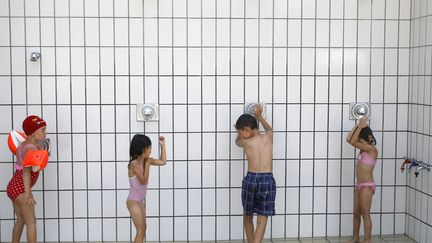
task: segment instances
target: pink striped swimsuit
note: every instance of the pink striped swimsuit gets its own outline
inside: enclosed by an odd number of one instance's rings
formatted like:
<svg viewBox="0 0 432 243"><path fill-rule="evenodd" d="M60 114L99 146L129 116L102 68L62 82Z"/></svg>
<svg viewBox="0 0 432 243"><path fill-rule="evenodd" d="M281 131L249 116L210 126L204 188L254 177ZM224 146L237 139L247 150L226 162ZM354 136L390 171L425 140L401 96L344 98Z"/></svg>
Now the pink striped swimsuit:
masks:
<svg viewBox="0 0 432 243"><path fill-rule="evenodd" d="M130 200L137 201L137 202L145 204L146 195L147 189L147 184L141 184L137 176L134 176L129 178L130 189L129 194L127 200Z"/></svg>

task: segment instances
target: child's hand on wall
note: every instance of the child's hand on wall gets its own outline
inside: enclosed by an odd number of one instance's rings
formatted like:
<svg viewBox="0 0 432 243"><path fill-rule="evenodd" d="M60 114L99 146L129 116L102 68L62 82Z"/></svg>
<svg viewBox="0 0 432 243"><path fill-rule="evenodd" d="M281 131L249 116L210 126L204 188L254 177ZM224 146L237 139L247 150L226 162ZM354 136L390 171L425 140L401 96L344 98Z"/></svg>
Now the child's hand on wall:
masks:
<svg viewBox="0 0 432 243"><path fill-rule="evenodd" d="M263 109L263 108L260 104L256 104L255 109L253 113L254 116L258 118L261 117L262 117Z"/></svg>
<svg viewBox="0 0 432 243"><path fill-rule="evenodd" d="M366 118L361 118L359 121L359 126L358 124L359 128L364 128L368 126L368 122Z"/></svg>
<svg viewBox="0 0 432 243"><path fill-rule="evenodd" d="M165 146L165 140L164 136L160 136L159 139L159 144L163 146L164 144Z"/></svg>

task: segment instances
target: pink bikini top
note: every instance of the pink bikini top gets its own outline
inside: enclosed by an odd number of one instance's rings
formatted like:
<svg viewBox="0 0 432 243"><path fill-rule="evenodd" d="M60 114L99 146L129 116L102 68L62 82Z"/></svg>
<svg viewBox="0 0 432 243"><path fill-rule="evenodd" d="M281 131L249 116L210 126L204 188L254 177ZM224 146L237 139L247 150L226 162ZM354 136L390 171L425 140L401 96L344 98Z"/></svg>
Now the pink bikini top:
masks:
<svg viewBox="0 0 432 243"><path fill-rule="evenodd" d="M375 165L377 161L371 158L372 157L368 154L370 153L364 152L362 152L359 154L358 161L356 162L366 164L368 165L375 166Z"/></svg>

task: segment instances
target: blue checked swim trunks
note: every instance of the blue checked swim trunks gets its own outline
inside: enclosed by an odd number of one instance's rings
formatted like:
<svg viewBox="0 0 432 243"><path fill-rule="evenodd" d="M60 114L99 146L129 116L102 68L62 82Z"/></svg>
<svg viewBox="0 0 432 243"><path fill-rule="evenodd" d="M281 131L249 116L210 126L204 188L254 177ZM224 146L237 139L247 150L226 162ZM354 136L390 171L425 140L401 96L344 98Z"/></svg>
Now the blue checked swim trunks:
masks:
<svg viewBox="0 0 432 243"><path fill-rule="evenodd" d="M255 214L266 216L273 216L275 213L276 184L272 173L254 173L248 172L244 178L242 184L242 203L245 214Z"/></svg>

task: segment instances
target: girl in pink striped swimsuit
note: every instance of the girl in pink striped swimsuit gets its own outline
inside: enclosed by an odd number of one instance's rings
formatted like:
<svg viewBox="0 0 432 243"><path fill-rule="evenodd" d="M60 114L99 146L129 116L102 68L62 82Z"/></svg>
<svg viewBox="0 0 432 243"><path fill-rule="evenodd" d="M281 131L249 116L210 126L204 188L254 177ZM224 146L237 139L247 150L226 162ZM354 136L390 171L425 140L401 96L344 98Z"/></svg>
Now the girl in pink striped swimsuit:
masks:
<svg viewBox="0 0 432 243"><path fill-rule="evenodd" d="M166 164L166 154L165 141L164 137L160 136L159 141L161 152L159 159L154 159L149 157L151 153L151 141L147 136L138 134L133 137L130 146L130 161L128 165L128 172L130 184L130 189L126 204L129 211L136 230L136 235L133 243L144 242L147 225L146 222L146 196L149 174L151 164L160 166Z"/></svg>
<svg viewBox="0 0 432 243"><path fill-rule="evenodd" d="M371 242L371 236L372 224L370 214L370 210L372 201L372 197L375 191L376 187L373 177L373 171L376 163L378 152L377 148L375 147L376 141L371 129L368 126L366 119L360 119L359 123L352 128L346 139L352 146L360 150L360 151L356 165L356 188L354 191L354 202L353 225L353 236L350 242L355 242L359 241L359 232L362 216L364 223L364 242Z"/></svg>

